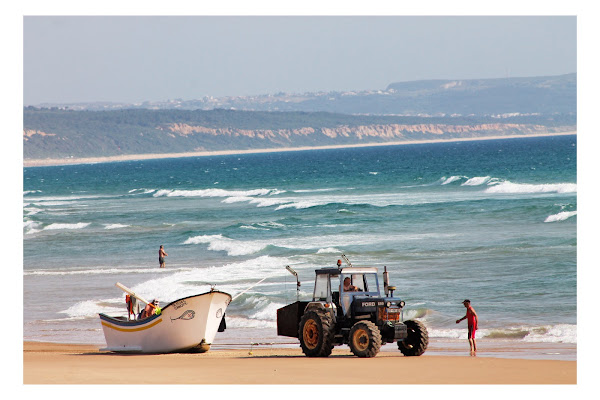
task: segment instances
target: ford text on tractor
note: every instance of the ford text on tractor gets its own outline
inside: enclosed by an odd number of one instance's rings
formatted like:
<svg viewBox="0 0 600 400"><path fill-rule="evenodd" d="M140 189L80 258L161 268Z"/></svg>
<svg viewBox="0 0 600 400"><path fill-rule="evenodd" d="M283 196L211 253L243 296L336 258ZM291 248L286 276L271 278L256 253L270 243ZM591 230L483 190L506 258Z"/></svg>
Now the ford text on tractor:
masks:
<svg viewBox="0 0 600 400"><path fill-rule="evenodd" d="M310 357L326 357L330 355L334 346L348 344L353 354L359 357L375 357L383 344L397 342L398 349L406 356L421 356L428 346L428 334L426 328L420 321L412 320L403 321L403 313L404 301L392 295L396 287L388 285L389 276L386 268L383 275L384 291L380 292L377 269L373 267L361 268L352 266L344 256L350 267L342 268L324 268L315 270L316 275L312 301L297 301L277 310L277 325L278 335L298 338L304 354ZM348 277L351 283L345 287L344 282ZM286 267L297 277L295 271Z"/></svg>

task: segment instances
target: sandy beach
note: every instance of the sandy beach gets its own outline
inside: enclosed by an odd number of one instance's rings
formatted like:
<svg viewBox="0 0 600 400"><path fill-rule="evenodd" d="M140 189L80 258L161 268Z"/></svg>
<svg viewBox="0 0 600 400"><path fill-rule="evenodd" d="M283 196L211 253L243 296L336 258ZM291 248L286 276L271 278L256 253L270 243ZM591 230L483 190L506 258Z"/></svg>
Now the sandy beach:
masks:
<svg viewBox="0 0 600 400"><path fill-rule="evenodd" d="M360 359L353 356L349 350L335 349L329 358L307 358L297 349L265 348L252 350L251 355L248 349L226 350L214 350L201 354L126 355L100 352L98 346L88 345L25 342L23 350L23 384L259 384L276 385L299 384L357 384L361 385L378 384L577 384L577 363L572 361L508 359L483 357L425 355L420 357L406 357L394 352L382 352L372 359ZM395 373L373 373L373 371L395 371Z"/></svg>
<svg viewBox="0 0 600 400"><path fill-rule="evenodd" d="M569 132L549 133L530 135L515 135L462 138L432 140L410 141L356 144L352 145L340 145L305 147L283 148L253 149L245 150L209 151L174 153L152 154L136 154L102 157L74 158L46 159L26 159L22 162L24 167L67 165L112 162L156 159L210 156L242 154L268 153L279 152L333 149L388 146L432 143L455 142L486 140L511 139L518 138L536 137L576 135L576 131Z"/></svg>

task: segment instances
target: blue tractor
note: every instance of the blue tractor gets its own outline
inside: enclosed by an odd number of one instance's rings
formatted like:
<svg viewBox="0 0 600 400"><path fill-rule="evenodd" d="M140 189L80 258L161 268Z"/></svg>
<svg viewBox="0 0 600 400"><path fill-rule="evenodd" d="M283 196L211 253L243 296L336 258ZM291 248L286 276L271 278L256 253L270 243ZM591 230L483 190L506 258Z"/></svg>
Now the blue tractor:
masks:
<svg viewBox="0 0 600 400"><path fill-rule="evenodd" d="M315 270L316 275L312 301L297 301L277 310L277 325L278 335L298 338L304 355L311 357L328 357L335 345L348 344L353 354L359 357L375 357L383 344L396 342L400 351L406 356L421 356L428 346L428 335L426 327L419 321L413 320L403 321L403 313L404 301L392 295L396 287L389 285L389 276L386 268L383 275L384 291L380 291L377 268L371 267L364 268L354 267L346 260L350 266L343 268L323 268ZM291 268L287 267L290 272L298 276Z"/></svg>

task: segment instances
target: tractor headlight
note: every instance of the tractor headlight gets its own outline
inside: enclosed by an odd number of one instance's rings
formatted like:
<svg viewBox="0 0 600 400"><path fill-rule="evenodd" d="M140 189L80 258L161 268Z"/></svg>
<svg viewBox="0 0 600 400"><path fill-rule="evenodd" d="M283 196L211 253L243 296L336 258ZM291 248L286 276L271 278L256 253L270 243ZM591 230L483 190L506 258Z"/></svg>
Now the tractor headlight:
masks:
<svg viewBox="0 0 600 400"><path fill-rule="evenodd" d="M405 306L405 302L404 301L400 301L399 303L398 301L398 305L401 309L402 308Z"/></svg>
<svg viewBox="0 0 600 400"><path fill-rule="evenodd" d="M386 307L389 307L387 308L391 307L392 303L389 301L387 302L386 303Z"/></svg>

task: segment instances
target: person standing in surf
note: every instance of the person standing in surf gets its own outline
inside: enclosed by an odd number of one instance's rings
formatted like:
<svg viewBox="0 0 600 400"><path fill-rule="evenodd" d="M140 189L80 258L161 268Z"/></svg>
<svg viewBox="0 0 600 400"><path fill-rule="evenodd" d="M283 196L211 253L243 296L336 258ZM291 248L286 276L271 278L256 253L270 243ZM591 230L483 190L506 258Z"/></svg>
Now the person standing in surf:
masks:
<svg viewBox="0 0 600 400"><path fill-rule="evenodd" d="M466 309L467 307L466 315L456 321L457 324L463 320L467 318L468 326L468 339L470 346L470 354L475 355L477 350L476 347L475 333L477 329L478 325L478 318L476 313L471 304L470 300L466 299L462 302Z"/></svg>
<svg viewBox="0 0 600 400"><path fill-rule="evenodd" d="M165 266L165 261L164 257L168 256L168 255L164 250L163 245L160 245L159 252L159 262L160 268L164 268Z"/></svg>

